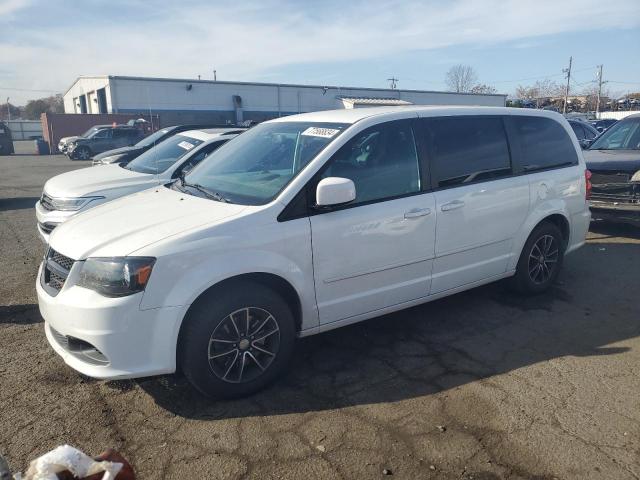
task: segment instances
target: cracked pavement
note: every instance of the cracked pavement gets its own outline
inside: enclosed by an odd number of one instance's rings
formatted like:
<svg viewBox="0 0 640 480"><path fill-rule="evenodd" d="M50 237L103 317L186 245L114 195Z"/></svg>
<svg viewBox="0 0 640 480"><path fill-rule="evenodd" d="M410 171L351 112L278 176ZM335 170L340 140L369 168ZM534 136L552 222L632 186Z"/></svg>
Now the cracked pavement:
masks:
<svg viewBox="0 0 640 480"><path fill-rule="evenodd" d="M47 177L85 165L60 156L40 157L25 154L0 158L0 361L0 452L15 470L25 470L30 460L65 442L95 456L109 446L117 449L130 461L140 478L292 479L381 478L385 469L395 478L494 479L640 479L640 305L637 288L640 277L640 229L598 224L585 247L568 257L558 283L549 293L533 298L516 296L499 282L424 305L299 341L290 373L269 389L241 401L212 402L195 393L182 377L170 376L115 382L93 381L70 370L46 343L33 284L44 248L37 237L33 207Z"/></svg>

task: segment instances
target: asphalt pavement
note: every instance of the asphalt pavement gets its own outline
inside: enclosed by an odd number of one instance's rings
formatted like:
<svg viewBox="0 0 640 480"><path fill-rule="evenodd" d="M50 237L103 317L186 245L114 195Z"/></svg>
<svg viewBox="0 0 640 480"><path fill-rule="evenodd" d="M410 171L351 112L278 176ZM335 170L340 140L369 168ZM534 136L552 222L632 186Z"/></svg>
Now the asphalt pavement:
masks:
<svg viewBox="0 0 640 480"><path fill-rule="evenodd" d="M607 224L595 225L584 248L568 256L558 283L546 294L535 297L519 297L498 283L300 341L289 373L268 390L239 401L212 402L195 393L181 376L169 376L117 382L93 381L69 369L47 344L33 284L45 248L37 236L34 206L48 177L88 165L59 156L31 156L25 143L14 156L0 158L0 450L15 470L26 469L28 461L65 442L95 456L109 446L117 449L132 463L140 478L291 479L441 478L448 479L638 479L640 475L640 300L640 230Z"/></svg>

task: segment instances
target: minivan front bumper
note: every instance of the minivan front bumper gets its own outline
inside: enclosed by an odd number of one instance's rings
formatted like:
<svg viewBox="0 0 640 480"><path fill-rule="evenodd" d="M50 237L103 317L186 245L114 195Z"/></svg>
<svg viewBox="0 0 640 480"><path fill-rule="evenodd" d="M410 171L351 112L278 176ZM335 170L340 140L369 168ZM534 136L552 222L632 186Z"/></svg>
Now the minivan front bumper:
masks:
<svg viewBox="0 0 640 480"><path fill-rule="evenodd" d="M168 307L144 310L140 309L142 293L120 298L107 298L85 288L65 284L56 296L51 296L41 284L42 267L41 265L36 286L40 312L45 321L45 331L47 339L52 347L70 367L88 376L103 379L117 379L141 377L175 372L176 366L176 345L178 329L188 307Z"/></svg>

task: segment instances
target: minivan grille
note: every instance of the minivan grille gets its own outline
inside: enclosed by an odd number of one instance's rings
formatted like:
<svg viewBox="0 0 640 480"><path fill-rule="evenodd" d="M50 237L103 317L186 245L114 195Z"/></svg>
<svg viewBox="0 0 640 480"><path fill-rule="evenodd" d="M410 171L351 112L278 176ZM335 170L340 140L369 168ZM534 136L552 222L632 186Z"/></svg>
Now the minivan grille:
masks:
<svg viewBox="0 0 640 480"><path fill-rule="evenodd" d="M42 271L41 284L50 295L56 296L63 287L71 269L74 263L74 260L57 252L53 248L49 248L46 255Z"/></svg>
<svg viewBox="0 0 640 480"><path fill-rule="evenodd" d="M45 210L54 211L55 209L52 202L52 198L45 193L43 192L40 203L41 203L41 205Z"/></svg>
<svg viewBox="0 0 640 480"><path fill-rule="evenodd" d="M49 234L55 229L58 224L49 222L41 223L39 221L39 225L41 229L45 234Z"/></svg>

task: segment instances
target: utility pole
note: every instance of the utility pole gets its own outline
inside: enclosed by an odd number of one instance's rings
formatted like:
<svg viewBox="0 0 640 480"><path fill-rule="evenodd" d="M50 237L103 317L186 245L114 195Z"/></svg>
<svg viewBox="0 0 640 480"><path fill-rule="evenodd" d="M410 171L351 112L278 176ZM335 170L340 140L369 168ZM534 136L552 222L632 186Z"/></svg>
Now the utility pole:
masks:
<svg viewBox="0 0 640 480"><path fill-rule="evenodd" d="M386 80L390 82L390 88L392 89L396 89L397 83L400 80L394 77L391 77Z"/></svg>
<svg viewBox="0 0 640 480"><path fill-rule="evenodd" d="M6 101L7 105L7 120L9 121L11 120L11 116L10 105L9 103L10 97L7 97Z"/></svg>
<svg viewBox="0 0 640 480"><path fill-rule="evenodd" d="M607 82L603 81L603 66L602 64L598 66L598 90L596 108L596 118L600 117L599 116L601 100L602 90L602 85Z"/></svg>
<svg viewBox="0 0 640 480"><path fill-rule="evenodd" d="M567 73L567 83L566 87L565 94L563 109L563 114L567 113L566 112L567 105L569 92L572 63L572 57L570 57L569 61L569 65L567 69L563 69L563 73Z"/></svg>

